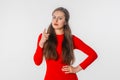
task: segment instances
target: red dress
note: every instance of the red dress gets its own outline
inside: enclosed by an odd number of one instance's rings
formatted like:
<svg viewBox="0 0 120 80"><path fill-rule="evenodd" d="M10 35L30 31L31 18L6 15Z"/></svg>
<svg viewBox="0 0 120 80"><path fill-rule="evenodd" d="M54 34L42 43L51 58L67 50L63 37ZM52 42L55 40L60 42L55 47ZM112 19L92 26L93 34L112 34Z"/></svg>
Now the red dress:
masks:
<svg viewBox="0 0 120 80"><path fill-rule="evenodd" d="M51 60L53 59L46 60L47 67L46 71L47 69L46 74L44 80L78 80L77 75L73 73L71 74L66 74L61 70L63 66L64 66L66 65L62 63L61 53L62 51L62 43L64 35L56 35L58 43L57 46L57 48L56 48L59 58L58 60ZM95 51L90 47L87 45L81 40L74 35L72 37L73 41L74 49L76 49L80 50L86 54L87 55L89 56L83 61L83 62L79 64L82 68L83 69L84 69L90 65L97 57L97 55ZM40 34L39 38L38 36L37 48L33 58L34 58L34 61L36 65L40 65L42 63L43 57L42 49L39 45L39 40L40 42L41 36L43 34Z"/></svg>

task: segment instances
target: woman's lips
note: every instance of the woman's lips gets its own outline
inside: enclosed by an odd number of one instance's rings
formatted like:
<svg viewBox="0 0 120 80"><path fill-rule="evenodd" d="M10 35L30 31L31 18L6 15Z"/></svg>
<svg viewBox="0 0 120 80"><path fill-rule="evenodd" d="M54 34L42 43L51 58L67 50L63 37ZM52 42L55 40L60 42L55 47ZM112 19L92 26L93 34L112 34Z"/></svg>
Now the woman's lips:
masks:
<svg viewBox="0 0 120 80"><path fill-rule="evenodd" d="M59 25L55 23L54 25L57 26Z"/></svg>

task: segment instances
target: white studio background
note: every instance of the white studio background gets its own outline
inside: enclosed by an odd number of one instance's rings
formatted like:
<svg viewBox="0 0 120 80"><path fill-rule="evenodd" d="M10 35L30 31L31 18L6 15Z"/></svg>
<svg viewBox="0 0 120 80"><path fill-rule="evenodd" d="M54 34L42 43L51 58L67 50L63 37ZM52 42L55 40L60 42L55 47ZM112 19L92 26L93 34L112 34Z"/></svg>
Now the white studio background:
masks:
<svg viewBox="0 0 120 80"><path fill-rule="evenodd" d="M79 80L105 80L103 79L110 80L120 80L120 75L119 77L120 71L120 60L119 56L120 52L120 7L120 0L67 0L0 0L0 80L43 80L45 75L46 67L45 61L40 65L42 66L36 66L33 61L33 57L36 47L37 40L38 36L43 30L45 28L47 28L51 21L51 14L54 9L60 6L67 8L69 11L71 16L70 21L70 25L73 33L89 45L97 52L98 56L98 57L87 69L77 73ZM83 52L75 51L76 61L74 65L76 65L81 62L80 61L84 59L84 54L79 54Z"/></svg>

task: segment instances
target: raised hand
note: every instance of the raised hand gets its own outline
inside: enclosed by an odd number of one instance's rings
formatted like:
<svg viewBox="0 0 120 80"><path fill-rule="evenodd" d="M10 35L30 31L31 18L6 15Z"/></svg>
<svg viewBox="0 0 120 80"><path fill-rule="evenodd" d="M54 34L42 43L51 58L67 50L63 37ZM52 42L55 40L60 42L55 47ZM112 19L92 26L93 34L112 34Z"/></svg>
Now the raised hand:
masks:
<svg viewBox="0 0 120 80"><path fill-rule="evenodd" d="M45 28L42 34L41 41L40 39L39 45L42 49L44 45L44 44L46 41L47 39L48 41L49 35L50 34L48 34L46 29Z"/></svg>

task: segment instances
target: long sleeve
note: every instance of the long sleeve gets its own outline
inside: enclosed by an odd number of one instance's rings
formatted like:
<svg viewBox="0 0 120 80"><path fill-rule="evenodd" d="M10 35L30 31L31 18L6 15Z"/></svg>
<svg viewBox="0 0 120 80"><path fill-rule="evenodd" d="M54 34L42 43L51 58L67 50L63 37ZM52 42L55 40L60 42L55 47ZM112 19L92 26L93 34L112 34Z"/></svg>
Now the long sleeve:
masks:
<svg viewBox="0 0 120 80"><path fill-rule="evenodd" d="M81 40L80 39L73 35L73 44L75 49L79 49L80 50L87 55L89 56L84 60L82 60L84 61L79 64L82 68L82 69L86 69L94 60L98 57L95 51L89 46Z"/></svg>
<svg viewBox="0 0 120 80"><path fill-rule="evenodd" d="M39 43L41 39L42 34L40 34L38 38L37 45L37 47L35 53L33 57L35 64L39 66L42 62L43 58L42 48L39 46Z"/></svg>

